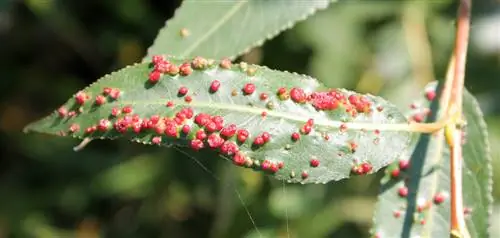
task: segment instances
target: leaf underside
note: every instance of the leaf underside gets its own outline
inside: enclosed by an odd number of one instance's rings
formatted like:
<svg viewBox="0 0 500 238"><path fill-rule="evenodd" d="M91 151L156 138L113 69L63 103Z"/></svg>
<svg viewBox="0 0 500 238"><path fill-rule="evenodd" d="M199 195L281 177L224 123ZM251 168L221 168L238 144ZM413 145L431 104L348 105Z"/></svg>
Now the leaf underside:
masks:
<svg viewBox="0 0 500 238"><path fill-rule="evenodd" d="M343 89L323 89L315 79L307 76L272 70L267 68L243 63L233 65L228 61L208 61L199 57L191 61L168 58L169 64L179 66L186 75L164 73L157 83L151 83L148 78L154 67L151 63L137 64L108 75L76 94L57 110L45 118L27 126L24 130L79 138L100 139L124 138L140 143L182 147L197 150L201 139L203 149L213 149L236 164L268 173L278 179L296 183L324 183L349 177L352 173L361 174L372 173L394 161L408 147L410 133L405 131L380 131L375 128L380 124L407 123L406 119L397 108L381 98L370 95L362 95ZM108 95L104 104L96 106L96 97L103 98L103 92L110 89L121 92L115 101ZM233 123L233 129L249 131L248 139L241 141L238 133L224 137ZM156 125L147 125L154 116L162 118ZM213 121L222 120L223 129L213 127ZM211 90L216 79L220 84L216 91ZM198 138L198 132L207 134L208 138ZM196 120L207 115L208 119L204 123ZM85 102L81 105L76 101L83 96ZM189 91L185 94L179 94L183 87ZM120 115L112 116L113 111L121 111ZM269 139L263 142L266 132ZM221 138L224 145L220 146Z"/></svg>
<svg viewBox="0 0 500 238"><path fill-rule="evenodd" d="M450 152L442 133L434 135L421 135L411 156L400 158L404 161L410 157L410 167L408 171L401 170L397 162L389 166L386 170L386 174L382 181L378 204L375 212L373 233L381 237L449 237L450 203L450 175L449 156ZM477 102L473 96L465 91L463 111L466 122L463 150L463 194L466 223L471 237L488 237L488 220L491 209L491 179L492 173L487 132L485 123ZM419 106L411 112L411 116L416 119L429 108L433 108L428 100L423 99L413 104ZM408 188L408 197L399 196L400 189L404 187ZM425 91L430 92L435 91L436 83L430 83ZM392 176L399 171L399 177Z"/></svg>
<svg viewBox="0 0 500 238"><path fill-rule="evenodd" d="M235 0L213 1L185 0L172 18L166 22L166 26L160 30L154 43L149 49L145 60L149 60L154 55L166 52L181 57L193 57L199 55L214 58L221 58L226 57L233 58L240 54L245 52L252 48L262 44L266 40L272 38L280 32L292 27L297 22L305 19L319 10L327 7L332 0L316 0L312 1L292 0L274 0L270 1L260 0Z"/></svg>

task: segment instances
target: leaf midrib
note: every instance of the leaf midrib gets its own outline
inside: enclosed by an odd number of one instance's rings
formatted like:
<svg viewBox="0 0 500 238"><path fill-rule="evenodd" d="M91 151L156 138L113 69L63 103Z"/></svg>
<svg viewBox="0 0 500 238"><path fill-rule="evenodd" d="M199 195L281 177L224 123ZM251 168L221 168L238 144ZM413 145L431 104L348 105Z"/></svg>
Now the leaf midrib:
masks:
<svg viewBox="0 0 500 238"><path fill-rule="evenodd" d="M174 103L175 107L185 106L205 108L218 109L251 114L256 115L261 115L264 110L267 114L266 117L272 117L297 122L305 123L312 117L306 117L293 114L289 114L262 108L245 106L230 104L222 104L213 102L207 103L198 101L194 101L187 103L183 100L170 100ZM376 130L383 131L406 131L408 124L406 123L383 124L373 123L347 122L328 120L313 118L315 126L324 127L326 128L337 129L344 125L347 126L348 130L362 130L372 131ZM150 105L152 104L161 105L165 104L164 100L160 101L154 101L137 100L133 101L123 101L122 103L126 105L135 105L139 104L144 105Z"/></svg>

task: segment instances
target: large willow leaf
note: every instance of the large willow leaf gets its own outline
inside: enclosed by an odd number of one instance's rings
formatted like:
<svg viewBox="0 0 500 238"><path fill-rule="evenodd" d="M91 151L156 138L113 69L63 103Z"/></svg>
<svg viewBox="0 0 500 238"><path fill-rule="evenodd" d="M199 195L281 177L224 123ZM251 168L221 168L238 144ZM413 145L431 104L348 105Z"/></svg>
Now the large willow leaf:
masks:
<svg viewBox="0 0 500 238"><path fill-rule="evenodd" d="M442 133L434 135L421 135L411 156L403 157L403 161L410 157L410 167L407 171L401 170L397 162L386 169L386 174L382 182L378 205L376 209L374 231L379 237L408 237L412 238L423 237L449 237L450 205L449 200L450 181L449 150ZM492 174L486 125L477 103L473 96L465 91L463 108L466 124L463 148L463 195L467 227L471 236L481 238L488 237L488 220L491 209L491 178ZM425 112L430 108L437 112L437 101L430 106L430 101L422 99L413 105L417 106L412 112L412 117L417 120L425 119ZM433 95L436 85L432 82L425 91L428 97ZM407 189L408 196L404 197L399 194Z"/></svg>
<svg viewBox="0 0 500 238"><path fill-rule="evenodd" d="M193 57L199 55L215 58L234 57L252 48L262 44L266 40L291 27L298 21L303 20L320 9L326 8L331 0L316 0L312 1L296 0L225 0L221 1L185 0L172 19L166 22L166 26L160 30L154 43L148 51L146 58L150 58L154 55L168 53L182 57Z"/></svg>
<svg viewBox="0 0 500 238"><path fill-rule="evenodd" d="M364 174L373 172L395 160L407 147L410 133L403 131L376 130L382 124L406 123L405 117L392 105L381 98L369 95L362 95L342 89L323 89L315 79L306 76L272 70L264 67L244 64L232 65L230 61L213 62L198 57L187 62L170 58L170 65L180 66L180 73L173 76L167 73L162 75L158 82L152 84L148 78L153 68L152 64L144 63L131 66L106 76L78 93L58 110L47 117L26 127L26 131L31 131L84 138L111 138L124 137L140 143L182 146L194 149L202 146L206 148L213 146L226 158L232 159L235 164L265 171L279 179L292 182L313 183L323 183L348 177L351 173ZM101 105L95 105L102 100L104 91L111 93L119 91L121 95L115 100L106 95L107 102ZM156 114L161 121L151 129L147 129L147 121L152 119ZM244 133L231 134L235 129L249 131L248 139L243 142L237 140L245 138ZM219 135L227 135L227 143L221 147L216 146L221 141ZM112 110L129 112L127 117L124 112L115 117ZM204 131L208 138L197 137L198 131ZM96 130L99 124L104 125L104 131ZM204 122L195 119L199 119L207 115ZM80 106L77 100L86 101ZM71 117L65 114L77 114ZM135 125L138 133L134 132Z"/></svg>

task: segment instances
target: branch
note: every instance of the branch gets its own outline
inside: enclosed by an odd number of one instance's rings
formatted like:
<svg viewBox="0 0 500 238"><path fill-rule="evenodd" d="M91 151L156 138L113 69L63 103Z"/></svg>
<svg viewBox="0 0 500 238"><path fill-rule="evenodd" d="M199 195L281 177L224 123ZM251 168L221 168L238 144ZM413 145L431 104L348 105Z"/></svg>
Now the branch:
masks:
<svg viewBox="0 0 500 238"><path fill-rule="evenodd" d="M466 227L463 211L462 178L462 159L461 128L458 126L461 124L462 106L462 101L464 82L466 60L470 26L470 16L471 0L460 0L460 4L457 17L457 24L456 39L453 61L450 65L449 72L453 70L453 75L448 74L445 85L445 89L443 96L449 97L449 102L446 108L447 112L453 107L460 115L455 122L446 126L445 131L446 140L451 149L450 160L451 213L450 220L450 236L460 238L470 237Z"/></svg>

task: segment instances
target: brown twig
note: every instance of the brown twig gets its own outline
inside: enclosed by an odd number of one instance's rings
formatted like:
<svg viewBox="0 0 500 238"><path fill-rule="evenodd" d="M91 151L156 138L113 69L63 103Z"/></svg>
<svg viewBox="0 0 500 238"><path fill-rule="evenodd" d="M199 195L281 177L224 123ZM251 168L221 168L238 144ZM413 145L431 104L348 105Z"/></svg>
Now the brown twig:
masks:
<svg viewBox="0 0 500 238"><path fill-rule="evenodd" d="M462 177L462 157L461 130L458 125L461 123L462 107L462 99L464 84L466 57L469 37L470 23L470 16L471 0L460 0L460 4L457 17L457 23L456 40L454 54L454 63L452 68L453 72L453 77L447 77L445 92L450 95L449 99L449 103L446 108L447 114L451 107L455 109L460 117L452 124L447 125L445 135L451 151L450 158L450 185L451 201L450 232L450 237L462 237L460 238L470 237L466 227L463 212Z"/></svg>

